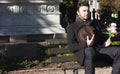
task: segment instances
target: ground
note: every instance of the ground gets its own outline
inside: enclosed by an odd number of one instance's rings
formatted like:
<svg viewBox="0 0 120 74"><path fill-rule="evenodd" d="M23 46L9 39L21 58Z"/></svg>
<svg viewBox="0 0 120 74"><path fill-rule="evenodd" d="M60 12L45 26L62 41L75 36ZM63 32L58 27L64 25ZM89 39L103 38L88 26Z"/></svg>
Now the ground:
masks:
<svg viewBox="0 0 120 74"><path fill-rule="evenodd" d="M7 74L64 74L64 71L60 68L36 68L34 69L21 70L15 71L11 71L4 73ZM104 67L102 68L96 68L96 74L111 74L111 69L113 68L109 67ZM78 72L78 74L84 74L84 69L79 69ZM73 74L72 70L68 70L67 69L66 74Z"/></svg>

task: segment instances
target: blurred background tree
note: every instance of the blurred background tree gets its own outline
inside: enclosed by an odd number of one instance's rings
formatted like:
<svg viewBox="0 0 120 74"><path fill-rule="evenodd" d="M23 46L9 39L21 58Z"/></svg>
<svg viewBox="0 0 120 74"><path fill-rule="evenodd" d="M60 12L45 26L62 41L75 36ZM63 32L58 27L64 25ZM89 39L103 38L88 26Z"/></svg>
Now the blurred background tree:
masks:
<svg viewBox="0 0 120 74"><path fill-rule="evenodd" d="M105 14L109 16L111 16L112 13L117 14L120 7L120 0L99 0L100 7L98 11L100 14Z"/></svg>
<svg viewBox="0 0 120 74"><path fill-rule="evenodd" d="M101 20L104 22L108 22L108 23L112 22L116 22L117 21L117 17L119 17L118 12L119 10L120 12L120 0L99 0L99 6L100 6L98 10L97 11L100 15Z"/></svg>
<svg viewBox="0 0 120 74"><path fill-rule="evenodd" d="M76 5L78 0L63 0L63 4L62 2L60 6L61 17L61 21L60 19L62 27L65 28L70 24L75 21L76 15Z"/></svg>
<svg viewBox="0 0 120 74"><path fill-rule="evenodd" d="M113 3L115 10L114 8L114 13L118 13L119 10L120 12L120 0L114 0L114 3Z"/></svg>
<svg viewBox="0 0 120 74"><path fill-rule="evenodd" d="M115 1L111 0L100 0L99 2L100 6L99 11L98 13L102 15L106 18L109 16L110 17L113 12L114 8L114 4L112 3Z"/></svg>

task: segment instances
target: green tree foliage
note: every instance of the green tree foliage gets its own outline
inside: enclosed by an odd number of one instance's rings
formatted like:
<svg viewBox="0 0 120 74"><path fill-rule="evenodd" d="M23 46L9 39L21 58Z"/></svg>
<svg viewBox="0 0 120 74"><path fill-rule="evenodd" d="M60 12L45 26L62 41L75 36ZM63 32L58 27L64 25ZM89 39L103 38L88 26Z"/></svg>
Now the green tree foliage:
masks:
<svg viewBox="0 0 120 74"><path fill-rule="evenodd" d="M114 8L113 4L113 0L100 0L100 6L99 13L102 14L111 15L111 13L112 13Z"/></svg>
<svg viewBox="0 0 120 74"><path fill-rule="evenodd" d="M63 0L63 4L65 4L67 6L73 6L74 4L74 0Z"/></svg>
<svg viewBox="0 0 120 74"><path fill-rule="evenodd" d="M101 0L99 1L100 5L100 9L97 11L101 14L111 15L111 13L117 13L120 6L120 0Z"/></svg>
<svg viewBox="0 0 120 74"><path fill-rule="evenodd" d="M114 12L117 13L120 8L120 0L115 0L114 3L114 8L115 6Z"/></svg>
<svg viewBox="0 0 120 74"><path fill-rule="evenodd" d="M65 27L69 24L73 22L74 22L76 15L76 3L77 5L76 1L78 0L63 0L63 3L61 5L61 9L60 10L62 13L61 19L62 17L61 23L63 26L64 27Z"/></svg>

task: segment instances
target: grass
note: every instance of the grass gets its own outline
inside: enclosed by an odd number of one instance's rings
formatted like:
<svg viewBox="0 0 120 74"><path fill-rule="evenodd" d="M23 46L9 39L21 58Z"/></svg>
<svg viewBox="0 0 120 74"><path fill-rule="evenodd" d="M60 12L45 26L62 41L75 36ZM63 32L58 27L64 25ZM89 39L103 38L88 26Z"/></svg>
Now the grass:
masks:
<svg viewBox="0 0 120 74"><path fill-rule="evenodd" d="M48 50L45 49L40 51L40 56L26 57L1 57L0 62L0 74L1 74L5 71L10 71L14 70L27 69L32 68L38 66L39 67L43 67L45 65L46 61L47 57L48 58L47 54L49 53L45 52Z"/></svg>

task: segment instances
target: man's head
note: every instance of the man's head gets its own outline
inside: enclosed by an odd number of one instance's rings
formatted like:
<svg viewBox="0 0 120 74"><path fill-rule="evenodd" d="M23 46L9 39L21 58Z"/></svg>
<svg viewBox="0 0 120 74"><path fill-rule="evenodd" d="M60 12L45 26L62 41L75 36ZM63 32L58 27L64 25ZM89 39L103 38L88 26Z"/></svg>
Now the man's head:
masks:
<svg viewBox="0 0 120 74"><path fill-rule="evenodd" d="M77 14L81 19L86 20L90 17L89 6L90 5L86 2L80 2L82 3L78 3L77 8Z"/></svg>

